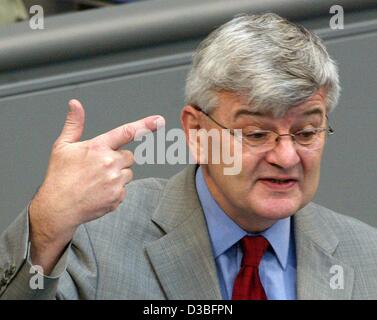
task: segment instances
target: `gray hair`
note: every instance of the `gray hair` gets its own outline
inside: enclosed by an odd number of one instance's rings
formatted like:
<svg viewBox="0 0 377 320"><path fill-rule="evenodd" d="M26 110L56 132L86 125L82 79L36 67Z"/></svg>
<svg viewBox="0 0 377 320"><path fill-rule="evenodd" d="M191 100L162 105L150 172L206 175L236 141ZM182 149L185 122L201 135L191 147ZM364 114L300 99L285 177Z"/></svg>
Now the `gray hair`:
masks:
<svg viewBox="0 0 377 320"><path fill-rule="evenodd" d="M251 109L262 113L271 112L275 116L282 116L290 108L303 102L323 86L327 90L325 99L327 111L331 112L338 103L340 90L337 64L330 57L322 41L317 35L298 24L293 23L273 13L266 13L258 15L250 15L244 14L237 16L214 31L202 41L193 56L193 63L186 82L186 104L201 106L207 113L217 106L217 92L226 91L232 92L245 98Z"/></svg>

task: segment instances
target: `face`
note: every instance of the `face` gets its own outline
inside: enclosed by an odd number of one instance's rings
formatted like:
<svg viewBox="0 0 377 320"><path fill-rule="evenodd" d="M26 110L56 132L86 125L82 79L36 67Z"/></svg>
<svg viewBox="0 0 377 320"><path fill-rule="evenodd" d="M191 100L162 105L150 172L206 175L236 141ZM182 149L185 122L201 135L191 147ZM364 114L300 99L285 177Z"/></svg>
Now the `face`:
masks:
<svg viewBox="0 0 377 320"><path fill-rule="evenodd" d="M323 140L318 149L312 150L295 145L290 136L282 136L273 149L263 152L257 152L250 146L243 144L242 149L242 169L238 175L224 175L224 164L202 164L203 173L207 184L213 196L226 213L237 223L247 231L258 232L266 229L279 219L287 217L295 213L311 201L314 196L318 186L320 174L320 165L326 133L320 135ZM302 129L326 126L325 90L319 90L304 103L288 110L282 118L276 118L268 114L251 114L236 95L224 92L219 94L219 106L209 114L218 122L229 128L235 128L251 130L272 130L279 134L294 133ZM221 130L216 124L205 115L198 111L197 118L198 126L207 130L217 128ZM284 183L276 183L276 179L284 179L289 181Z"/></svg>

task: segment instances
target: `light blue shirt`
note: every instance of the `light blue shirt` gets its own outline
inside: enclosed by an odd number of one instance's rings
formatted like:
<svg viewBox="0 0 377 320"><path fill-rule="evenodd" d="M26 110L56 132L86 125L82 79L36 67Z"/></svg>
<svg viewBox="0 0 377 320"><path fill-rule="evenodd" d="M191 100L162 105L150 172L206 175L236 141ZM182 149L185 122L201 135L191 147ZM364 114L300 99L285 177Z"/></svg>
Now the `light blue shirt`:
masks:
<svg viewBox="0 0 377 320"><path fill-rule="evenodd" d="M246 235L263 235L269 242L273 250L268 250L264 255L260 264L259 269L260 278L266 294L269 300L296 300L296 260L294 234L290 217L279 220L268 229L258 234L252 234L245 231L232 220L222 209L215 200L209 190L204 179L201 168L199 167L196 174L196 186L200 201L203 208L215 259L222 297L226 300L230 300L232 296L233 284L240 269L242 257L242 250L239 241Z"/></svg>

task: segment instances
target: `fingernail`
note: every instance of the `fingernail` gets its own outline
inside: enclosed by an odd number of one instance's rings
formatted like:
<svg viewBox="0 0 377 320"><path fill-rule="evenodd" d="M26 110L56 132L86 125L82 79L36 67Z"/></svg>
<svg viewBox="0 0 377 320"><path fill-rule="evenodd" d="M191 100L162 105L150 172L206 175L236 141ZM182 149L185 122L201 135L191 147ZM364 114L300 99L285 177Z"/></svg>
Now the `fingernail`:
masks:
<svg viewBox="0 0 377 320"><path fill-rule="evenodd" d="M153 119L156 126L156 128L157 130L165 126L165 120L164 118L160 116L157 116Z"/></svg>

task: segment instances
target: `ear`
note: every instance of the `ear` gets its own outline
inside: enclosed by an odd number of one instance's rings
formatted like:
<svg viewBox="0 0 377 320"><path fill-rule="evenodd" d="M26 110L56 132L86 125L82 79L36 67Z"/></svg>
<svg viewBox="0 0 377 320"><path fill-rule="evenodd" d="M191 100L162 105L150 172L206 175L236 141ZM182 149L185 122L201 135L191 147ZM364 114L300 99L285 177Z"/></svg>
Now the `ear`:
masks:
<svg viewBox="0 0 377 320"><path fill-rule="evenodd" d="M202 115L200 111L195 107L191 105L187 105L182 109L181 114L181 124L183 129L184 129L186 137L187 139L188 135L189 129L195 129L199 130L201 127L201 121L202 121L201 117Z"/></svg>
<svg viewBox="0 0 377 320"><path fill-rule="evenodd" d="M203 125L203 113L195 107L191 105L186 105L181 112L181 124L184 131L185 132L186 142L189 148L191 154L194 159L195 163L202 164L207 163L207 154L201 150L200 137L200 129L205 129Z"/></svg>

